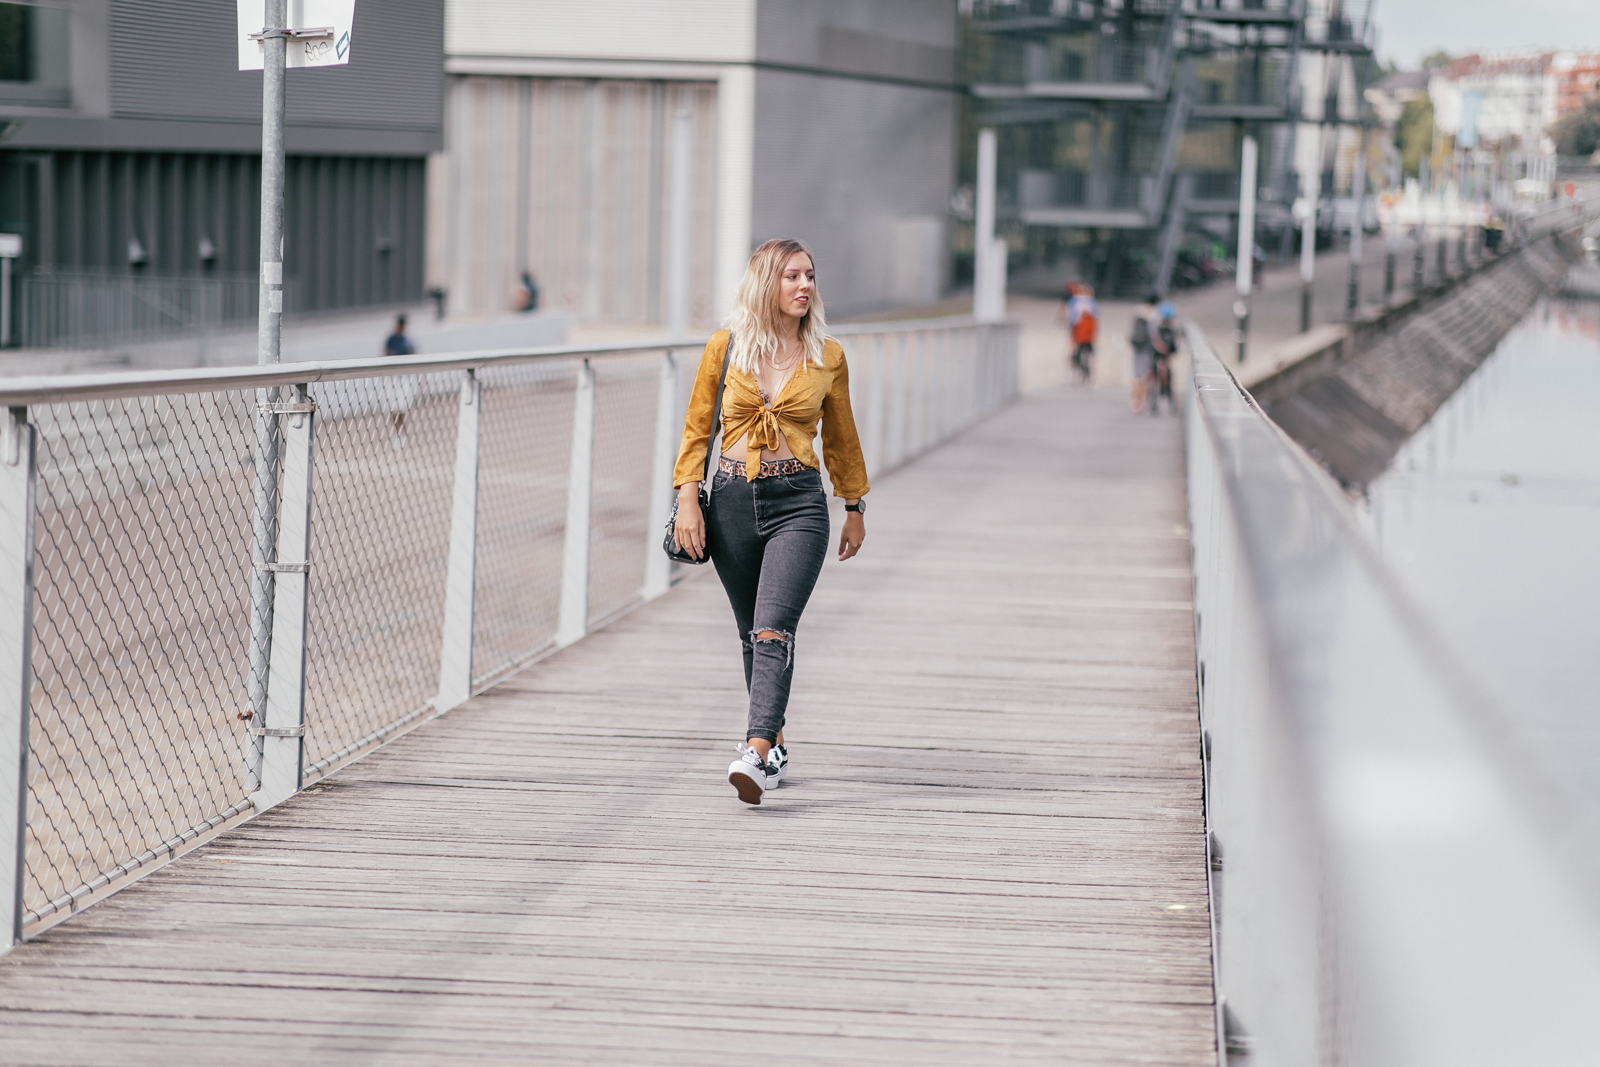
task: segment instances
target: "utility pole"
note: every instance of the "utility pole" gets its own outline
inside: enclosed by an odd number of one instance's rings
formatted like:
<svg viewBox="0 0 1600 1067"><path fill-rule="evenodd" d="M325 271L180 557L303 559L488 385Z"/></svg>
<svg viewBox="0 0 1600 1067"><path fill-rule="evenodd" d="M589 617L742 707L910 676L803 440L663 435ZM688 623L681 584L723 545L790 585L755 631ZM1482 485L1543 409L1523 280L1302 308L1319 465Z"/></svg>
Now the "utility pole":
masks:
<svg viewBox="0 0 1600 1067"><path fill-rule="evenodd" d="M1301 220L1302 230L1302 243L1300 261L1300 273L1302 284L1301 315L1301 333L1311 329L1314 271L1315 244L1318 204L1320 199L1323 139L1322 126L1318 124L1314 165L1309 169L1304 181L1304 194L1301 201L1303 212Z"/></svg>
<svg viewBox="0 0 1600 1067"><path fill-rule="evenodd" d="M1243 139L1241 163L1238 247L1236 258L1236 286L1237 298L1233 308L1236 320L1237 360L1241 365L1246 359L1249 315L1249 301L1253 283L1253 264L1257 175L1257 142L1253 136L1246 135Z"/></svg>
<svg viewBox="0 0 1600 1067"><path fill-rule="evenodd" d="M1301 314L1300 332L1307 332L1311 328L1312 312L1316 223L1318 195L1310 195L1303 200L1305 210L1302 219L1302 244L1300 260L1300 275L1302 283ZM1311 174L1307 185L1320 185L1320 172Z"/></svg>
<svg viewBox="0 0 1600 1067"><path fill-rule="evenodd" d="M263 61L263 107L259 300L258 311L258 365L279 363L283 301L283 230L285 156L284 143L285 95L288 37L286 0L265 0L265 24L259 37ZM266 718L274 587L273 564L277 533L278 440L276 420L271 411L274 390L261 389L257 397L253 516L253 566L251 580L249 711L253 725L264 726Z"/></svg>
<svg viewBox="0 0 1600 1067"><path fill-rule="evenodd" d="M262 34L263 60L263 108L260 253L260 300L258 312L258 364L265 365L280 362L283 268L283 224L285 165L284 132L288 32L285 25L287 0L266 0L266 24Z"/></svg>
<svg viewBox="0 0 1600 1067"><path fill-rule="evenodd" d="M1359 309L1362 260L1362 247L1364 232L1364 210L1366 155L1366 130L1364 126L1360 129L1357 153L1352 178L1352 195L1354 203L1354 216L1351 229L1349 277L1347 301L1347 315L1353 320Z"/></svg>
<svg viewBox="0 0 1600 1067"><path fill-rule="evenodd" d="M995 270L995 196L997 153L996 133L991 127L979 130L977 149L977 170L974 241L974 287L973 316L983 322L1000 318L1003 312L994 307Z"/></svg>

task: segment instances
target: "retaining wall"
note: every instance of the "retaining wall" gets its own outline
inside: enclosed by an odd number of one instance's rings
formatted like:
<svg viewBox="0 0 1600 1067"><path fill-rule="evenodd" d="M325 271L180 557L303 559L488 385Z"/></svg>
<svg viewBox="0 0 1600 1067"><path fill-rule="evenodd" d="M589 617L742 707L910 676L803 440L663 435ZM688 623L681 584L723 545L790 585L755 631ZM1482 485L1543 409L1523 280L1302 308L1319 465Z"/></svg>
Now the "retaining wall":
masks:
<svg viewBox="0 0 1600 1067"><path fill-rule="evenodd" d="M1554 234L1492 261L1421 298L1375 312L1354 323L1341 340L1250 385L1250 391L1272 419L1347 487L1363 487L1386 468L1400 447L1494 350L1507 332L1527 315L1539 297L1555 290L1582 253L1576 234Z"/></svg>

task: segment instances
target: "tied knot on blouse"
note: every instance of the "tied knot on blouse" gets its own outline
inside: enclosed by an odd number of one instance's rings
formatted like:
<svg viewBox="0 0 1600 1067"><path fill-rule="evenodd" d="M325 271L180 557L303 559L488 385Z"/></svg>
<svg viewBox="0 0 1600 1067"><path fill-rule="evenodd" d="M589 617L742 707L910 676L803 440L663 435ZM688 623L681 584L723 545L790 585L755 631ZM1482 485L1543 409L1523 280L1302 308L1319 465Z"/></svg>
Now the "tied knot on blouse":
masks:
<svg viewBox="0 0 1600 1067"><path fill-rule="evenodd" d="M758 477L760 460L764 451L779 451L783 439L783 421L787 410L788 382L784 383L772 404L765 403L758 387L753 397L741 397L748 403L755 403L756 411L746 419L740 422L749 427L745 432L747 446L745 463L747 480L752 481ZM804 372L804 366L795 368L794 374L798 375ZM803 425L798 418L788 419L797 426ZM748 392L743 382L738 382L741 392ZM738 435L729 431L727 437L736 440ZM730 410L727 396L724 397L725 410ZM729 390L735 386L730 373Z"/></svg>
<svg viewBox="0 0 1600 1067"><path fill-rule="evenodd" d="M821 466L812 445L821 426L822 450L835 495L851 500L863 496L869 491L864 460L850 405L848 373L844 350L831 338L825 343L821 367L808 359L796 368L770 404L764 401L756 379L729 365L722 397L723 441L732 443L746 437L745 479L755 481L758 477L763 451L778 452L785 440L796 459L813 471ZM674 488L702 479L713 432L713 413L728 337L726 330L713 336L703 354L688 409L679 456L674 473Z"/></svg>

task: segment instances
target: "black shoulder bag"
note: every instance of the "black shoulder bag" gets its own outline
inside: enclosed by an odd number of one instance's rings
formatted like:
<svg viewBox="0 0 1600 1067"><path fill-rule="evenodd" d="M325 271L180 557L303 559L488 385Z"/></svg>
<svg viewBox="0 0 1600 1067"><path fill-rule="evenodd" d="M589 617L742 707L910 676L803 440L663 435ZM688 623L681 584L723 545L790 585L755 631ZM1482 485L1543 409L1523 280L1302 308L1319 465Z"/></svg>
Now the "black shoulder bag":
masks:
<svg viewBox="0 0 1600 1067"><path fill-rule="evenodd" d="M711 500L712 474L717 453L717 436L720 430L720 415L723 392L733 346L733 336L730 330L721 370L708 439L704 476L700 482L699 495L703 516L708 513ZM695 566L704 563L710 558L711 545L709 523L706 530L706 543L701 556L697 559L677 547L675 531L679 497L675 490L670 516L666 525L663 548L670 560Z"/></svg>

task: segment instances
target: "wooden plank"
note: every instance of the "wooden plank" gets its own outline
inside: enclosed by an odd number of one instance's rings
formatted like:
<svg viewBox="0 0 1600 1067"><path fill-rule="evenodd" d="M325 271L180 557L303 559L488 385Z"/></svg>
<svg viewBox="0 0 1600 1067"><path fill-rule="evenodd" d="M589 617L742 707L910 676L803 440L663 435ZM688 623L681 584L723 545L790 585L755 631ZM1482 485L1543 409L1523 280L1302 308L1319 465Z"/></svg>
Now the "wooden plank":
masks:
<svg viewBox="0 0 1600 1067"><path fill-rule="evenodd" d="M398 1064L642 1063L703 1065L769 1057L814 1064L1202 1064L1216 1061L1180 440L1176 422L1128 417L1114 394L1066 389L1029 399L881 483L873 495L866 550L853 562L829 561L799 634L790 726L792 777L757 809L738 804L722 777L745 718L737 633L715 577L703 571L661 599L500 685L0 960L0 1034L10 1063L296 1062L333 1055Z"/></svg>

